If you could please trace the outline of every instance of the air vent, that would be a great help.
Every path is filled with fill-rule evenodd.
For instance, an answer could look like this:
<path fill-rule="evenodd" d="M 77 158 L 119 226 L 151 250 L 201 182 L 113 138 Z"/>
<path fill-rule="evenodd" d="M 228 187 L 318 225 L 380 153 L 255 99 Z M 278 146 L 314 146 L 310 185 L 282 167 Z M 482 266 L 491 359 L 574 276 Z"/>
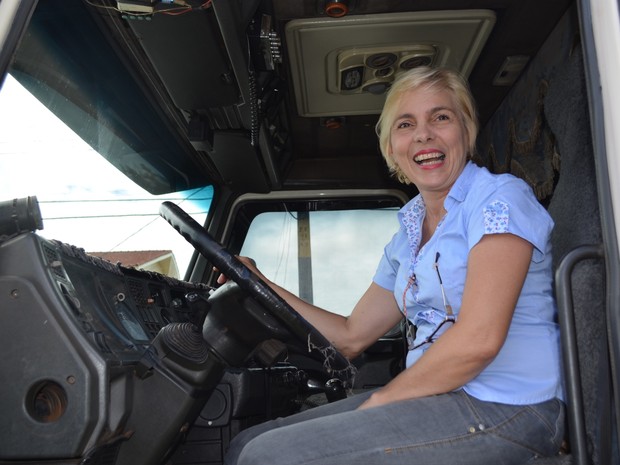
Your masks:
<path fill-rule="evenodd" d="M 302 116 L 331 116 L 380 113 L 386 92 L 396 77 L 407 69 L 420 65 L 443 66 L 455 69 L 468 77 L 495 23 L 495 14 L 489 10 L 472 10 L 452 11 L 410 12 L 390 14 L 349 16 L 342 18 L 301 19 L 290 21 L 285 29 L 298 113 Z"/>
<path fill-rule="evenodd" d="M 50 269 L 56 277 L 61 279 L 67 281 L 68 279 L 60 258 L 58 251 L 50 245 L 45 242 L 42 242 L 42 247 L 46 262 Z"/>
<path fill-rule="evenodd" d="M 436 62 L 437 49 L 433 46 L 414 45 L 410 46 L 371 47 L 367 48 L 354 47 L 341 51 L 337 51 L 338 79 L 335 87 L 333 80 L 328 81 L 330 93 L 343 93 L 347 94 L 369 92 L 375 94 L 381 94 L 385 92 L 393 80 L 407 70 L 420 66 L 431 66 Z"/>

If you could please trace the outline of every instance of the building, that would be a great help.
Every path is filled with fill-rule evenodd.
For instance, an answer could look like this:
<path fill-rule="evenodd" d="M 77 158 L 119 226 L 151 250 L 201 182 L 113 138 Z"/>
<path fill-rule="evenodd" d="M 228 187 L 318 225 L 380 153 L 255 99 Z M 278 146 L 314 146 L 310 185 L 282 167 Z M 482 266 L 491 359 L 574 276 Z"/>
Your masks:
<path fill-rule="evenodd" d="M 105 252 L 88 252 L 89 254 L 103 259 L 113 263 L 119 263 L 126 267 L 132 267 L 159 273 L 179 279 L 179 272 L 175 257 L 171 250 L 148 250 L 146 251 L 127 251 Z"/>

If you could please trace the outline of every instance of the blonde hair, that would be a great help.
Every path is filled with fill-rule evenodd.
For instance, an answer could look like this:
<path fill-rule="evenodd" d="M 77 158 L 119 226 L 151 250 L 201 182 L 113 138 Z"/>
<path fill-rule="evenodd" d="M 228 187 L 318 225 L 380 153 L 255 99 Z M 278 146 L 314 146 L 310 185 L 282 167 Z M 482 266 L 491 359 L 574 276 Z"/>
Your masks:
<path fill-rule="evenodd" d="M 468 156 L 473 156 L 475 151 L 476 139 L 478 131 L 478 120 L 475 102 L 466 80 L 458 73 L 450 69 L 442 68 L 419 67 L 406 72 L 397 79 L 389 90 L 387 94 L 383 109 L 375 128 L 379 139 L 380 149 L 391 173 L 401 182 L 408 184 L 412 183 L 400 169 L 389 154 L 390 136 L 390 130 L 397 116 L 398 104 L 402 96 L 406 93 L 421 87 L 429 89 L 445 90 L 451 92 L 457 107 L 457 111 L 466 130 L 469 150 Z"/>

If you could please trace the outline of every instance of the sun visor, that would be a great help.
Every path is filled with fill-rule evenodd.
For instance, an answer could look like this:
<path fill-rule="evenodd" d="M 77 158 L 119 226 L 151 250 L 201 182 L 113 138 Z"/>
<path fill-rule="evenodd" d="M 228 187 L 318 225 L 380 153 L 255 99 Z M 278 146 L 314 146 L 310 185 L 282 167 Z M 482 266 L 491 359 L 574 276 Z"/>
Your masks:
<path fill-rule="evenodd" d="M 211 10 L 193 10 L 191 14 L 177 15 L 154 15 L 151 21 L 126 21 L 133 30 L 176 105 L 183 110 L 190 111 L 234 105 L 239 103 L 239 88 L 226 52 L 221 45 L 222 41 L 218 24 Z"/>
<path fill-rule="evenodd" d="M 468 77 L 495 23 L 495 13 L 489 10 L 407 12 L 403 13 L 353 16 L 338 19 L 328 18 L 291 20 L 286 27 L 286 38 L 298 112 L 302 116 L 312 117 L 379 113 L 384 102 L 385 92 L 399 75 L 409 69 L 423 65 L 451 67 Z"/>

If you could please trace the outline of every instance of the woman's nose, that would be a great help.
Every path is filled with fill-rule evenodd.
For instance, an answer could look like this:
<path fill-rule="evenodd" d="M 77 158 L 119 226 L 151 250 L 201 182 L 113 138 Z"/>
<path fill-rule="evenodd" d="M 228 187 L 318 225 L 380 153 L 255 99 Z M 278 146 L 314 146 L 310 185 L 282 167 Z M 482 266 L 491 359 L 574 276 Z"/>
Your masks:
<path fill-rule="evenodd" d="M 415 134 L 414 134 L 416 142 L 427 142 L 432 139 L 432 132 L 428 125 L 424 124 L 417 124 L 416 129 Z"/>

